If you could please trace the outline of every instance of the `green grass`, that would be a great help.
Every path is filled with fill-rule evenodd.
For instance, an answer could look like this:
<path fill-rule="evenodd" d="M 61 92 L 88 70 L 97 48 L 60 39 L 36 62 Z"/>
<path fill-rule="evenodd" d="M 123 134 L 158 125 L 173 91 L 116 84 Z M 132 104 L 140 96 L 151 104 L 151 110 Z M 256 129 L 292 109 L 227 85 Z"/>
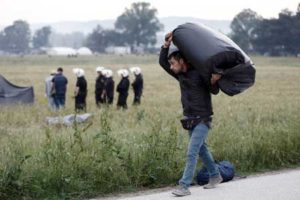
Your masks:
<path fill-rule="evenodd" d="M 178 83 L 170 77 L 158 66 L 158 56 L 114 56 L 100 55 L 96 57 L 83 57 L 73 58 L 36 56 L 32 57 L 0 57 L 0 71 L 8 80 L 17 85 L 33 85 L 35 93 L 35 104 L 30 106 L 0 107 L 0 199 L 80 199 L 117 192 L 132 191 L 142 188 L 149 188 L 175 184 L 180 177 L 183 169 L 188 136 L 179 123 L 182 113 Z M 283 168 L 300 165 L 300 65 L 299 58 L 279 58 L 253 57 L 257 67 L 257 78 L 254 86 L 242 94 L 232 97 L 221 94 L 213 97 L 214 115 L 213 129 L 209 133 L 208 144 L 216 160 L 226 159 L 234 163 L 239 173 L 250 173 Z M 111 67 L 115 73 L 119 68 L 139 65 L 144 70 L 145 88 L 141 107 L 131 107 L 133 96 L 131 91 L 128 99 L 129 109 L 125 111 L 117 110 L 115 105 L 109 108 L 97 109 L 94 102 L 95 67 L 99 65 Z M 74 112 L 74 101 L 72 97 L 76 78 L 72 72 L 72 67 L 81 67 L 85 68 L 88 85 L 88 112 L 93 113 L 93 117 L 86 124 L 78 124 L 71 127 L 59 126 L 48 126 L 45 122 L 46 116 L 66 115 Z M 51 113 L 47 107 L 47 101 L 44 97 L 44 80 L 51 70 L 63 66 L 69 80 L 66 109 L 58 113 Z M 114 79 L 117 85 L 119 79 L 115 74 Z"/>

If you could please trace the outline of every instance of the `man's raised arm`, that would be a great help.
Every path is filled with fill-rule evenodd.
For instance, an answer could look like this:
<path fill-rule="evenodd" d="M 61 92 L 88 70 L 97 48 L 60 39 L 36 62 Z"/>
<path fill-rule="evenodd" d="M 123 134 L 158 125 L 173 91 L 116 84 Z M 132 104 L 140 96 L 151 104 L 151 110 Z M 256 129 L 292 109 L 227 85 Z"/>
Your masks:
<path fill-rule="evenodd" d="M 175 78 L 178 79 L 178 77 L 170 68 L 170 64 L 168 60 L 168 57 L 169 47 L 172 41 L 172 32 L 171 32 L 167 34 L 166 34 L 165 38 L 165 42 L 163 46 L 161 48 L 159 60 L 159 63 L 165 71 Z"/>

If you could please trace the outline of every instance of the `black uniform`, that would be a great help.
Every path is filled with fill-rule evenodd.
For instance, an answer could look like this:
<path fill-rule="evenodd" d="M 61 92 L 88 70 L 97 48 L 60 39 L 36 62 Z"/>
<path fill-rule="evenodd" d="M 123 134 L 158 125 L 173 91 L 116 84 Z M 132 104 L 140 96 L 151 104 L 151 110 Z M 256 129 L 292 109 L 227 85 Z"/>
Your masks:
<path fill-rule="evenodd" d="M 170 65 L 167 57 L 169 48 L 162 48 L 160 54 L 159 62 L 162 67 L 166 71 L 176 79 L 179 81 L 181 92 L 181 99 L 183 110 L 183 115 L 190 118 L 195 117 L 199 117 L 204 120 L 209 120 L 213 114 L 211 98 L 211 93 L 216 94 L 220 91 L 216 84 L 216 86 L 212 87 L 209 82 L 204 81 L 199 73 L 193 66 L 189 66 L 188 72 L 176 74 L 170 69 Z"/>
<path fill-rule="evenodd" d="M 83 77 L 78 77 L 77 80 L 76 85 L 79 89 L 77 96 L 75 98 L 75 109 L 78 110 L 86 110 L 86 104 L 87 88 L 87 83 L 85 78 Z"/>
<path fill-rule="evenodd" d="M 134 92 L 134 98 L 133 103 L 134 105 L 139 104 L 140 104 L 141 100 L 141 98 L 143 90 L 143 78 L 141 74 L 134 76 L 136 77 L 134 83 L 133 81 L 132 85 Z"/>
<path fill-rule="evenodd" d="M 106 79 L 105 86 L 106 99 L 106 103 L 111 104 L 113 103 L 114 95 L 114 79 L 113 81 L 112 77 L 110 77 Z"/>
<path fill-rule="evenodd" d="M 124 107 L 122 108 L 127 109 L 127 101 L 128 93 L 130 82 L 128 78 L 129 77 L 123 77 L 117 87 L 117 91 L 119 94 L 117 105 L 119 107 Z"/>
<path fill-rule="evenodd" d="M 96 80 L 95 89 L 95 98 L 97 106 L 100 106 L 100 104 L 105 102 L 105 101 L 102 97 L 103 92 L 105 85 L 105 77 L 103 75 L 99 75 Z"/>

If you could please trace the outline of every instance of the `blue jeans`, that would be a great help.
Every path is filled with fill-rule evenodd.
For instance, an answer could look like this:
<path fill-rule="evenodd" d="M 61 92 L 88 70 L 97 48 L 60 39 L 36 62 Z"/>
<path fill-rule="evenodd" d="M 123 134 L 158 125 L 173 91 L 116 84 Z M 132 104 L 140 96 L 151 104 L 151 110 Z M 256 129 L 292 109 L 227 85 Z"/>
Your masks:
<path fill-rule="evenodd" d="M 191 130 L 189 132 L 190 139 L 188 148 L 186 164 L 184 172 L 182 177 L 179 181 L 179 184 L 187 188 L 189 187 L 192 182 L 194 175 L 198 159 L 198 154 L 200 158 L 201 158 L 204 165 L 207 169 L 209 173 L 210 177 L 214 177 L 219 176 L 219 171 L 210 152 L 207 147 L 205 140 L 206 140 L 209 129 L 204 123 L 199 123 L 198 125 Z"/>
<path fill-rule="evenodd" d="M 65 107 L 65 96 L 54 96 L 54 101 L 57 109 L 60 109 Z"/>

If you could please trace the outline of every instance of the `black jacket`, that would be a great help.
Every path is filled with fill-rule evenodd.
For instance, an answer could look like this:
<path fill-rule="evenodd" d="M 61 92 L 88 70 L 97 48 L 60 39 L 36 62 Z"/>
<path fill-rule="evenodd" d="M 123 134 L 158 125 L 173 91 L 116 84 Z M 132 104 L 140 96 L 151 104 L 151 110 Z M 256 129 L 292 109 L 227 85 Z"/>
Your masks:
<path fill-rule="evenodd" d="M 130 82 L 128 78 L 129 77 L 125 77 L 124 79 L 123 77 L 117 86 L 117 91 L 119 94 L 117 105 L 120 106 L 126 106 L 127 104 L 128 90 L 129 90 Z"/>
<path fill-rule="evenodd" d="M 58 96 L 65 96 L 66 94 L 67 87 L 68 81 L 66 77 L 62 74 L 57 74 L 53 77 L 52 82 L 54 83 L 55 95 Z"/>
<path fill-rule="evenodd" d="M 79 89 L 78 95 L 86 96 L 87 94 L 87 82 L 85 78 L 86 77 L 79 77 L 77 78 L 76 87 L 80 88 Z"/>
<path fill-rule="evenodd" d="M 96 79 L 95 88 L 95 93 L 102 94 L 103 91 L 105 86 L 105 77 L 103 75 L 99 75 Z"/>
<path fill-rule="evenodd" d="M 199 73 L 194 67 L 190 66 L 187 72 L 183 73 L 176 74 L 170 69 L 170 65 L 168 61 L 168 54 L 169 48 L 162 48 L 160 54 L 159 62 L 163 69 L 180 82 L 181 96 L 181 100 L 183 108 L 183 112 L 184 116 L 189 117 L 199 117 L 203 119 L 209 119 L 213 114 L 211 98 L 211 94 L 209 93 L 217 94 L 219 90 L 218 87 L 212 87 L 209 82 L 205 82 Z"/>
<path fill-rule="evenodd" d="M 105 87 L 107 98 L 108 103 L 112 103 L 113 102 L 114 94 L 114 80 L 110 77 L 111 78 L 107 78 L 105 83 Z"/>
<path fill-rule="evenodd" d="M 143 87 L 143 78 L 141 74 L 137 75 L 136 75 L 135 81 L 132 84 L 132 85 L 134 92 L 135 96 L 141 97 L 140 96 L 142 95 Z"/>

